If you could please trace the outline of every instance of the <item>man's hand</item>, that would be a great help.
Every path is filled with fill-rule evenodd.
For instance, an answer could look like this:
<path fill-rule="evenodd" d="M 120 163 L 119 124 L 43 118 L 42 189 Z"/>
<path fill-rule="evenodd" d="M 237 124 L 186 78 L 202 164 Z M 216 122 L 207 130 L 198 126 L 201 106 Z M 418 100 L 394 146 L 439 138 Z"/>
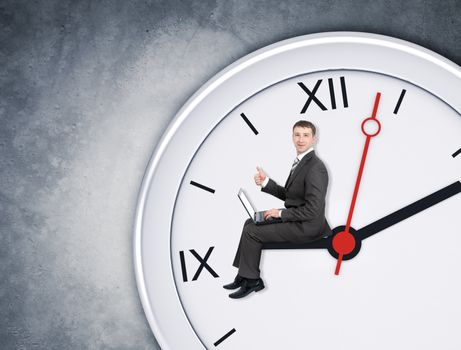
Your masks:
<path fill-rule="evenodd" d="M 258 166 L 255 168 L 257 169 L 257 173 L 255 174 L 254 178 L 256 185 L 261 186 L 265 179 L 266 179 L 266 175 L 262 169 Z"/>
<path fill-rule="evenodd" d="M 279 216 L 279 209 L 276 209 L 275 208 L 265 211 L 264 215 L 264 219 L 266 220 L 272 217 L 273 218 L 278 218 Z"/>

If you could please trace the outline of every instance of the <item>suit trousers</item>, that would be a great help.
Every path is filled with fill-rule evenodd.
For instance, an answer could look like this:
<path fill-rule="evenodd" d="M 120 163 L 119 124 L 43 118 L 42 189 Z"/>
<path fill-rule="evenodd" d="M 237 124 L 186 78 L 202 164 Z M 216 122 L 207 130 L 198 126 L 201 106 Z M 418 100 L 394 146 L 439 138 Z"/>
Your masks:
<path fill-rule="evenodd" d="M 259 267 L 261 256 L 262 247 L 264 243 L 288 242 L 295 243 L 305 243 L 312 241 L 312 237 L 306 236 L 303 231 L 302 223 L 298 222 L 292 222 L 278 223 L 263 225 L 255 225 L 252 219 L 248 219 L 244 224 L 238 248 L 234 259 L 233 266 L 239 269 L 238 274 L 243 277 L 252 279 L 256 279 L 260 277 L 260 271 Z"/>

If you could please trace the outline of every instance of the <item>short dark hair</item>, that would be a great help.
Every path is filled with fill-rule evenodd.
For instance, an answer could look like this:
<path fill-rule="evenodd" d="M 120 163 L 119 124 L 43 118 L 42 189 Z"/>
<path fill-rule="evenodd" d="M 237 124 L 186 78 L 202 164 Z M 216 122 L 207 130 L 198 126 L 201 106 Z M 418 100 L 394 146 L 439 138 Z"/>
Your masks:
<path fill-rule="evenodd" d="M 298 120 L 293 126 L 293 132 L 296 127 L 310 128 L 312 131 L 313 136 L 315 136 L 316 132 L 316 128 L 314 124 L 312 122 L 305 120 Z"/>

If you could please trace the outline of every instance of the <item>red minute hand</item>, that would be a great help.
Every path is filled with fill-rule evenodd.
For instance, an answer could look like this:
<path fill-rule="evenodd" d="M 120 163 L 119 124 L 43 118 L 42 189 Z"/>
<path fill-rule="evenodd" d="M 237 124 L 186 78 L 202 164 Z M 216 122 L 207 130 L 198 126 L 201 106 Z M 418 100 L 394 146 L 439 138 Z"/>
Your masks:
<path fill-rule="evenodd" d="M 366 139 L 363 151 L 360 165 L 355 185 L 353 196 L 351 202 L 345 230 L 338 233 L 333 239 L 333 249 L 339 254 L 336 266 L 335 273 L 338 276 L 343 258 L 343 256 L 352 252 L 355 247 L 355 238 L 350 232 L 350 227 L 357 197 L 361 181 L 363 171 L 371 138 L 375 136 L 380 132 L 381 126 L 379 122 L 376 118 L 377 111 L 381 94 L 382 93 L 377 92 L 375 100 L 372 115 L 371 117 L 367 118 L 363 121 L 361 126 L 362 132 L 366 135 Z M 377 130 L 373 133 L 367 132 L 365 129 L 365 124 L 375 123 Z"/>

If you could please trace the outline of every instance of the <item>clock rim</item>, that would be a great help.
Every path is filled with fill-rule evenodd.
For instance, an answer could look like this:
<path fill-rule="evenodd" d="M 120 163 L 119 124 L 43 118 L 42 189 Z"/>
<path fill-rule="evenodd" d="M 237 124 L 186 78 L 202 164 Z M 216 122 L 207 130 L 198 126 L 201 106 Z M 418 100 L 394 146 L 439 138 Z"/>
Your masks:
<path fill-rule="evenodd" d="M 157 254 L 164 249 L 168 250 L 168 259 L 162 258 L 161 265 L 155 266 L 154 270 L 158 275 L 162 275 L 160 287 L 154 288 L 159 290 L 168 282 L 169 287 L 165 294 L 157 292 L 153 299 L 149 297 L 145 277 L 146 266 L 143 262 L 143 227 L 148 196 L 156 179 L 159 184 L 159 178 L 165 171 L 162 166 L 161 158 L 172 152 L 171 143 L 182 132 L 201 104 L 212 97 L 214 92 L 227 86 L 238 77 L 247 74 L 256 74 L 250 69 L 258 64 L 282 57 L 288 52 L 298 52 L 295 50 L 326 50 L 346 44 L 358 45 L 355 49 L 361 48 L 369 55 L 371 49 L 383 49 L 393 56 L 401 55 L 418 60 L 417 67 L 427 66 L 435 68 L 432 77 L 438 78 L 428 82 L 432 85 L 430 90 L 418 83 L 405 78 L 405 72 L 401 72 L 399 76 L 376 70 L 376 63 L 370 64 L 359 62 L 360 66 L 335 68 L 327 67 L 322 71 L 339 69 L 366 71 L 383 74 L 407 81 L 433 94 L 461 115 L 461 104 L 448 93 L 450 89 L 440 87 L 440 81 L 459 85 L 461 81 L 461 68 L 454 63 L 434 52 L 415 44 L 396 38 L 376 34 L 356 32 L 329 32 L 301 36 L 281 41 L 258 50 L 238 60 L 217 74 L 201 87 L 184 105 L 175 116 L 157 145 L 146 169 L 139 192 L 135 217 L 133 242 L 135 274 L 138 291 L 149 325 L 162 349 L 181 348 L 181 344 L 187 344 L 189 349 L 204 349 L 204 345 L 194 330 L 183 308 L 176 286 L 172 269 L 171 252 L 171 227 L 176 197 L 181 185 L 183 176 L 190 162 L 202 143 L 224 117 L 215 117 L 215 124 L 196 131 L 202 141 L 194 149 L 181 175 L 178 185 L 168 184 L 176 189 L 172 207 L 165 210 L 171 214 L 160 213 L 165 217 L 169 217 L 167 230 L 164 226 L 156 231 L 164 232 L 168 237 L 166 245 L 156 246 Z M 250 93 L 227 111 L 231 111 L 245 100 L 271 85 L 298 75 L 285 73 L 285 77 Z M 165 322 L 168 318 L 175 325 L 173 333 L 165 328 Z M 389 60 L 382 59 L 378 64 L 383 70 L 392 64 Z M 312 68 L 300 74 L 309 74 L 320 71 Z M 165 313 L 164 303 L 169 304 L 169 312 Z M 171 308 L 175 308 L 174 319 L 172 321 Z M 426 75 L 431 76 L 430 71 L 422 70 Z M 440 78 L 441 72 L 447 74 Z M 324 62 L 316 62 L 318 66 Z M 164 208 L 157 208 L 160 212 Z M 355 55 L 360 56 L 356 50 Z M 169 295 L 172 291 L 175 295 Z"/>

